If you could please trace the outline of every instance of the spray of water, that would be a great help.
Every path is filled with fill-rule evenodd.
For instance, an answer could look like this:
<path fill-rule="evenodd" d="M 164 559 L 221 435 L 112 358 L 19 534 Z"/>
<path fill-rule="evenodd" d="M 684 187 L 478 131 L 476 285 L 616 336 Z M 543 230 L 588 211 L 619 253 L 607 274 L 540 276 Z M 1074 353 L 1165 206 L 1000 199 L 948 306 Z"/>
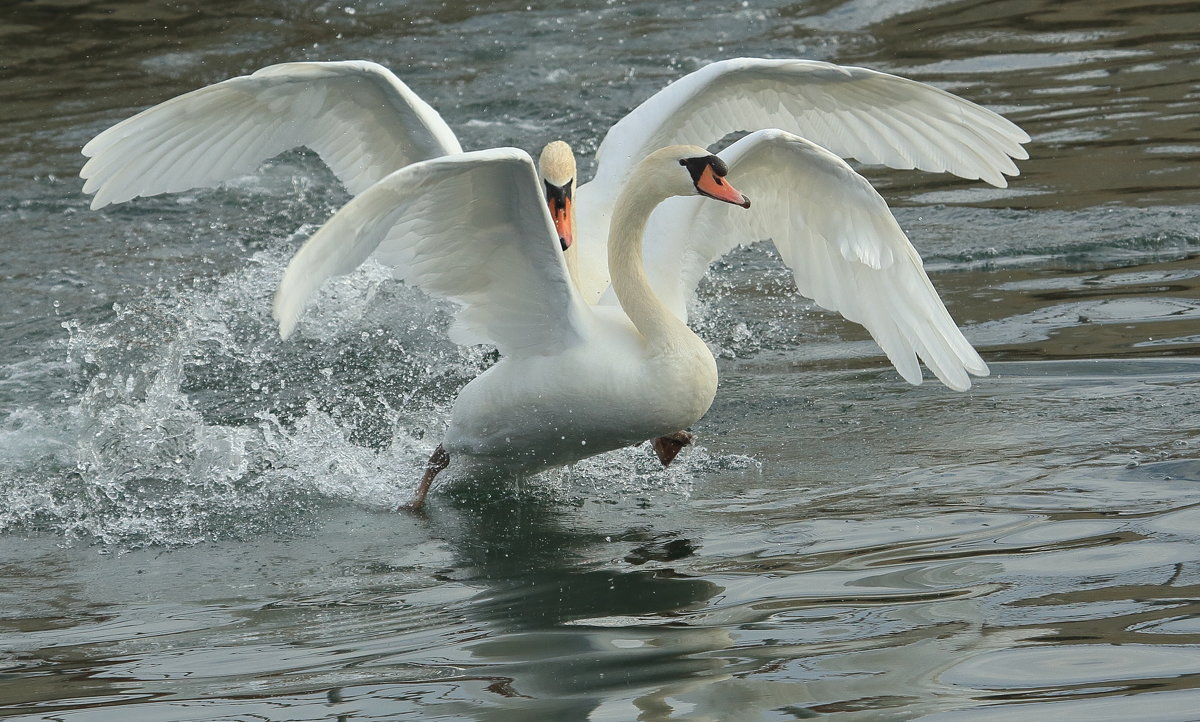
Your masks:
<path fill-rule="evenodd" d="M 38 531 L 122 549 L 151 545 L 183 545 L 214 539 L 301 531 L 331 505 L 346 504 L 388 510 L 407 500 L 430 451 L 442 434 L 450 405 L 459 388 L 492 362 L 488 348 L 458 348 L 445 339 L 446 307 L 392 280 L 388 270 L 373 263 L 328 285 L 313 304 L 296 338 L 280 342 L 269 314 L 270 295 L 291 251 L 284 248 L 257 252 L 239 271 L 177 287 L 156 286 L 132 301 L 114 306 L 111 320 L 88 325 L 70 319 L 62 323 L 67 336 L 62 375 L 67 381 L 59 407 L 28 408 L 7 417 L 0 428 L 3 468 L 0 472 L 0 530 Z M 709 469 L 745 466 L 749 460 L 713 456 L 696 446 L 664 473 L 645 446 L 602 455 L 565 470 L 548 472 L 521 488 L 560 495 L 687 493 L 692 480 Z"/>

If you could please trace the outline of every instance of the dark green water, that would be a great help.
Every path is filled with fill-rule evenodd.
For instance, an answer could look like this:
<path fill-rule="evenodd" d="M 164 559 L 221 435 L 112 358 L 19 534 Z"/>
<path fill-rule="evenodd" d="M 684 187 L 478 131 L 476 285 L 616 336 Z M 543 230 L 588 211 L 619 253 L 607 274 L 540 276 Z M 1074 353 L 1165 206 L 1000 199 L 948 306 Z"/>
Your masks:
<path fill-rule="evenodd" d="M 461 4 L 63 0 L 9 3 L 0 9 L 0 669 L 0 715 L 20 720 L 384 720 L 1193 719 L 1200 702 L 1200 437 L 1200 164 L 1200 13 L 1192 3 L 910 2 Z M 291 251 L 348 197 L 312 154 L 288 153 L 228 187 L 146 199 L 92 213 L 77 178 L 82 143 L 113 123 L 179 93 L 282 60 L 367 58 L 389 66 L 440 111 L 468 149 L 569 139 L 588 156 L 611 123 L 674 78 L 714 60 L 737 56 L 804 57 L 877 68 L 936 84 L 1006 114 L 1034 136 L 1021 174 L 1005 191 L 946 177 L 868 169 L 922 254 L 947 305 L 994 370 L 968 393 L 903 383 L 863 332 L 793 296 L 786 272 L 763 250 L 740 251 L 709 274 L 693 319 L 720 357 L 721 389 L 691 448 L 665 473 L 646 449 L 631 449 L 508 486 L 435 494 L 425 518 L 391 512 L 410 492 L 457 391 L 487 360 L 444 341 L 445 310 L 371 267 L 339 280 L 310 312 L 301 338 L 279 343 L 269 317 L 270 297 Z"/>

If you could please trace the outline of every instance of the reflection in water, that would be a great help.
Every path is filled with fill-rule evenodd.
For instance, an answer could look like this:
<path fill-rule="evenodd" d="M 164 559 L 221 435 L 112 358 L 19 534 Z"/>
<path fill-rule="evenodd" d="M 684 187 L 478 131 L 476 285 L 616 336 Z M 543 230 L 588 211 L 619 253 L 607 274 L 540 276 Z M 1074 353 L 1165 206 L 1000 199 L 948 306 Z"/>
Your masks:
<path fill-rule="evenodd" d="M 597 720 L 1189 718 L 1197 707 L 1199 466 L 1197 154 L 1200 150 L 1195 3 L 961 0 L 534 4 L 278 2 L 148 4 L 139 0 L 10 3 L 0 11 L 1 224 L 13 242 L 0 244 L 0 649 L 0 715 L 25 720 L 364 719 Z M 967 394 L 903 386 L 864 334 L 799 300 L 771 254 L 756 248 L 728 258 L 706 283 L 695 317 L 723 360 L 717 408 L 697 429 L 702 445 L 667 476 L 643 470 L 637 450 L 521 489 L 462 489 L 436 498 L 426 518 L 394 515 L 449 399 L 482 359 L 438 344 L 444 313 L 370 268 L 332 288 L 304 345 L 277 345 L 268 315 L 270 289 L 296 242 L 346 199 L 311 154 L 288 154 L 232 185 L 90 214 L 76 180 L 82 143 L 112 123 L 165 98 L 282 60 L 368 58 L 390 66 L 445 115 L 469 148 L 511 145 L 537 150 L 551 134 L 572 139 L 588 157 L 604 128 L 665 83 L 714 59 L 735 56 L 810 57 L 910 74 L 1006 113 L 1035 136 L 1021 175 L 1004 191 L 933 175 L 870 170 L 925 257 L 952 312 L 992 365 L 994 375 Z"/>
<path fill-rule="evenodd" d="M 1200 25 L 1200 8 L 1186 0 L 1169 0 L 1151 8 L 1135 2 L 1071 3 L 1004 0 L 987 4 L 986 10 L 971 2 L 940 3 L 919 8 L 871 28 L 889 54 L 901 49 L 909 59 L 902 72 L 941 77 L 943 86 L 957 92 L 971 87 L 969 96 L 1000 107 L 1012 102 L 1024 107 L 1027 116 L 1015 116 L 1034 137 L 1038 147 L 1022 167 L 1023 187 L 1041 192 L 1021 197 L 1022 206 L 1048 209 L 1087 208 L 1117 201 L 1137 205 L 1189 205 L 1196 201 L 1196 178 L 1189 165 L 1200 150 L 1195 131 L 1200 110 L 1196 102 L 1193 28 Z M 924 203 L 957 197 L 953 191 L 941 197 L 925 195 Z M 987 78 L 985 87 L 978 82 L 981 73 Z M 987 72 L 1004 66 L 1002 74 Z"/>
<path fill-rule="evenodd" d="M 967 312 L 982 321 L 974 327 L 974 338 L 999 350 L 993 357 L 1007 359 L 1044 359 L 1194 356 L 1200 351 L 1195 338 L 1195 324 L 1200 315 L 1200 274 L 1196 269 L 1198 256 L 1190 254 L 1183 258 L 1100 270 L 1068 271 L 1054 267 L 996 273 L 986 302 L 1005 309 L 1003 318 L 995 318 L 986 308 L 968 308 Z M 1130 341 L 1134 327 L 1142 338 Z"/>
<path fill-rule="evenodd" d="M 533 713 L 564 719 L 583 719 L 616 691 L 657 687 L 658 680 L 681 680 L 711 669 L 716 663 L 695 655 L 730 644 L 724 630 L 697 629 L 673 622 L 721 591 L 710 581 L 677 574 L 665 563 L 651 570 L 631 569 L 619 559 L 588 559 L 589 550 L 643 537 L 635 528 L 608 535 L 568 526 L 573 520 L 561 501 L 525 494 L 482 497 L 478 489 L 458 490 L 453 502 L 459 525 L 450 544 L 458 560 L 454 579 L 484 588 L 465 611 L 469 618 L 484 623 L 489 633 L 464 645 L 472 666 L 470 677 L 488 682 L 487 689 Z M 452 704 L 441 713 L 467 712 L 470 707 Z M 675 549 L 690 547 L 686 539 L 676 537 Z"/>

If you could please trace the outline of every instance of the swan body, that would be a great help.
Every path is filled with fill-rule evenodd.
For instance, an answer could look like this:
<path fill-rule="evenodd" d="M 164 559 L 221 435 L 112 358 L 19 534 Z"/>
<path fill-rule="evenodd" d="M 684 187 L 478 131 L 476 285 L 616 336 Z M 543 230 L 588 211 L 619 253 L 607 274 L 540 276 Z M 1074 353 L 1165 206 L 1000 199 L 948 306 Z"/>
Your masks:
<path fill-rule="evenodd" d="M 650 349 L 628 318 L 618 308 L 597 309 L 589 322 L 587 342 L 557 355 L 520 358 L 505 357 L 463 388 L 455 401 L 443 445 L 451 457 L 464 457 L 473 468 L 503 469 L 508 472 L 531 473 L 663 436 L 694 424 L 709 409 L 717 388 L 717 368 L 711 354 L 700 340 L 684 342 L 668 353 Z"/>
<path fill-rule="evenodd" d="M 406 281 L 460 305 L 451 333 L 498 346 L 503 358 L 463 388 L 453 406 L 448 429 L 435 457 L 445 463 L 461 458 L 460 468 L 532 472 L 674 432 L 697 421 L 709 409 L 717 388 L 717 368 L 707 346 L 655 296 L 643 269 L 642 243 L 645 226 L 656 206 L 667 197 L 702 194 L 749 208 L 749 202 L 723 179 L 727 169 L 720 159 L 695 146 L 672 146 L 652 154 L 636 167 L 626 190 L 618 199 L 608 246 L 618 304 L 599 308 L 585 303 L 568 273 L 548 206 L 539 201 L 539 180 L 530 157 L 515 148 L 478 151 L 419 162 L 394 172 L 349 202 L 305 243 L 289 264 L 274 298 L 274 313 L 286 338 L 293 330 L 307 300 L 327 277 L 351 268 L 372 252 L 391 260 Z M 473 207 L 481 215 L 460 225 L 444 203 L 430 207 L 431 203 L 498 182 L 518 192 L 522 203 Z"/>

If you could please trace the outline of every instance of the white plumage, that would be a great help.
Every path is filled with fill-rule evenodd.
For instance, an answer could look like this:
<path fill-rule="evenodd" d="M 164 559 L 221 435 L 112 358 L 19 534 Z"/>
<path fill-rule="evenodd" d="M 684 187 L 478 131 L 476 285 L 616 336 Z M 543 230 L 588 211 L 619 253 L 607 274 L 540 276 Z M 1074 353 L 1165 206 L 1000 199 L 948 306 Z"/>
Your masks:
<path fill-rule="evenodd" d="M 406 282 L 460 305 L 455 325 L 477 341 L 497 344 L 503 359 L 464 387 L 456 401 L 442 445 L 452 458 L 511 471 L 535 471 L 677 431 L 701 418 L 716 392 L 716 364 L 704 343 L 654 297 L 642 269 L 642 230 L 650 214 L 663 198 L 698 193 L 681 159 L 710 157 L 703 148 L 675 145 L 648 157 L 616 206 L 609 254 L 619 306 L 586 305 L 568 273 L 547 208 L 538 197 L 540 182 L 531 158 L 521 150 L 504 148 L 458 154 L 412 164 L 389 175 L 347 204 L 307 241 L 290 262 L 275 297 L 275 314 L 286 336 L 305 301 L 323 280 L 357 264 L 373 252 L 396 262 L 396 274 Z M 495 208 L 486 199 L 466 215 L 450 200 L 483 187 L 508 188 L 527 203 Z"/>
<path fill-rule="evenodd" d="M 799 291 L 822 306 L 866 327 L 904 378 L 911 383 L 921 383 L 918 356 L 944 384 L 959 391 L 971 387 L 967 373 L 982 376 L 988 373 L 987 366 L 958 330 L 926 275 L 919 256 L 874 188 L 842 159 L 808 140 L 777 130 L 762 130 L 747 136 L 720 153 L 741 187 L 756 203 L 751 214 L 731 212 L 728 208 L 690 198 L 674 198 L 662 203 L 651 218 L 647 234 L 646 265 L 653 288 L 678 317 L 687 321 L 687 304 L 711 262 L 737 246 L 770 237 L 793 274 Z"/>
<path fill-rule="evenodd" d="M 800 136 L 843 158 L 900 169 L 946 172 L 1005 188 L 1005 175 L 1019 174 L 1013 160 L 1029 157 L 1022 145 L 1030 140 L 1025 132 L 1002 116 L 943 90 L 905 78 L 868 69 L 808 60 L 743 58 L 715 62 L 677 80 L 642 103 L 609 129 L 598 150 L 595 178 L 579 189 L 580 281 L 586 299 L 598 298 L 607 286 L 604 243 L 611 206 L 630 169 L 641 157 L 666 144 L 686 142 L 709 146 L 733 132 L 778 129 Z"/>
<path fill-rule="evenodd" d="M 250 75 L 233 78 L 166 101 L 107 129 L 84 146 L 82 153 L 90 158 L 81 171 L 85 193 L 94 193 L 92 209 L 134 198 L 215 185 L 254 170 L 264 161 L 284 151 L 304 145 L 316 151 L 353 195 L 361 192 L 392 171 L 413 162 L 461 151 L 457 138 L 438 113 L 383 66 L 365 61 L 287 63 L 266 67 Z"/>

